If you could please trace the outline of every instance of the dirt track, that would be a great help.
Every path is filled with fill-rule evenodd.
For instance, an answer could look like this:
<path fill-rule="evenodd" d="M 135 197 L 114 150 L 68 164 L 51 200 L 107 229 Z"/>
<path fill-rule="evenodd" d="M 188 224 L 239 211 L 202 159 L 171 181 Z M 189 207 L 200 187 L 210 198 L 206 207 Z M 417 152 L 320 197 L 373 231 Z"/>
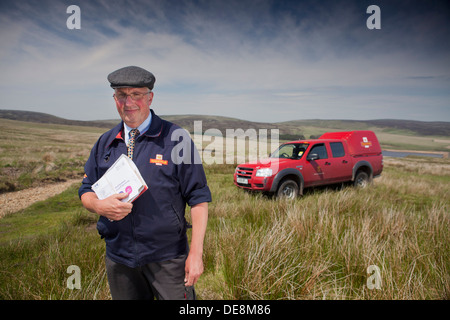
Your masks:
<path fill-rule="evenodd" d="M 0 194 L 0 218 L 9 213 L 15 212 L 26 208 L 35 202 L 44 200 L 48 198 L 58 194 L 62 192 L 75 183 L 81 183 L 81 179 L 73 179 L 65 182 L 50 184 L 33 188 L 12 192 Z"/>

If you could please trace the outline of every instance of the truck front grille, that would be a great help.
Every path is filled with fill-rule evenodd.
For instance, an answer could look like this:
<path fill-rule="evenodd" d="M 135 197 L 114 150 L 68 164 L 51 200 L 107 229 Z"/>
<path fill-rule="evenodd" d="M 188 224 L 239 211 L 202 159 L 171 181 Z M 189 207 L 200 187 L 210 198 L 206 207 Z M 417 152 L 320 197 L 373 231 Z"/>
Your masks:
<path fill-rule="evenodd" d="M 254 170 L 253 168 L 239 167 L 237 169 L 237 176 L 244 178 L 248 178 L 247 179 L 251 178 L 253 170 Z"/>

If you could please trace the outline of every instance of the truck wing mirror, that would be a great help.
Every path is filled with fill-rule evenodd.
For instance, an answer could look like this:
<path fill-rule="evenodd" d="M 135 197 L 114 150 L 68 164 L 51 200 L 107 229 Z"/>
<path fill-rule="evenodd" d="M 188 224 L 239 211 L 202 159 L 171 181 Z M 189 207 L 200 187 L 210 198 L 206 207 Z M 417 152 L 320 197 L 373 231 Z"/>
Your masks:
<path fill-rule="evenodd" d="M 311 153 L 313 154 L 309 154 L 307 158 L 307 161 L 312 161 L 317 160 L 319 159 L 319 155 L 315 153 Z"/>

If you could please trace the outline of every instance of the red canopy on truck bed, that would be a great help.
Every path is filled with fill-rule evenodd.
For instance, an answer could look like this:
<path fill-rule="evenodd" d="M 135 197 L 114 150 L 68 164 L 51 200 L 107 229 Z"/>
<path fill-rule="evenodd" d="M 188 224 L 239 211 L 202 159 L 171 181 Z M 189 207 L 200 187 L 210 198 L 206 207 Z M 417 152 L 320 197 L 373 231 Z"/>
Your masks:
<path fill-rule="evenodd" d="M 349 150 L 350 155 L 355 156 L 359 156 L 378 155 L 382 153 L 381 147 L 375 134 L 373 131 L 365 130 L 358 130 L 356 131 L 334 132 L 328 132 L 322 135 L 319 139 L 331 139 L 346 140 Z"/>

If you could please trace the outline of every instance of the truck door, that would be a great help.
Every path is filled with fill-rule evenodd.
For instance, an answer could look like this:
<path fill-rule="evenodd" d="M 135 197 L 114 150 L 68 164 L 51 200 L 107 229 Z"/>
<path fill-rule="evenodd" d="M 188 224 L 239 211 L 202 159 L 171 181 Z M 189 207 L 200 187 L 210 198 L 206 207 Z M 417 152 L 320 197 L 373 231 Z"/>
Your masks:
<path fill-rule="evenodd" d="M 330 164 L 328 174 L 329 172 L 329 178 L 334 182 L 339 182 L 351 180 L 352 176 L 352 165 L 350 157 L 346 151 L 344 144 L 341 142 L 330 142 L 331 156 L 329 160 Z"/>
<path fill-rule="evenodd" d="M 325 143 L 318 143 L 311 147 L 310 151 L 308 152 L 307 156 L 302 172 L 304 180 L 305 187 L 324 184 L 328 182 L 328 169 L 329 165 L 327 149 Z"/>

